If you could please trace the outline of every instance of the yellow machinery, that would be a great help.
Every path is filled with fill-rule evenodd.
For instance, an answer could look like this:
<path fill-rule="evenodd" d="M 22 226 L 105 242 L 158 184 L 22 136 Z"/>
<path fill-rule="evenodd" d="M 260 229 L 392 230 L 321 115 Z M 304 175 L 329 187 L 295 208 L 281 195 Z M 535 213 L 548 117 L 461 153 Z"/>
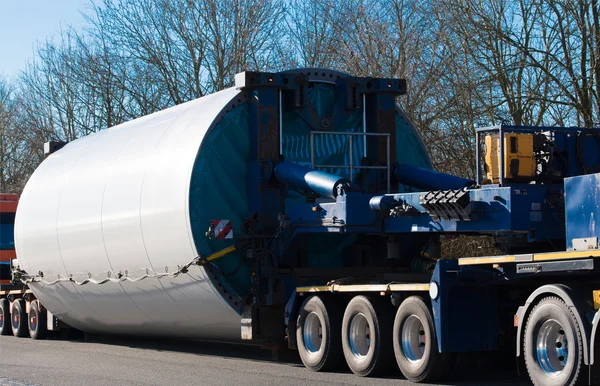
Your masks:
<path fill-rule="evenodd" d="M 507 133 L 503 135 L 504 145 L 504 179 L 510 180 L 521 179 L 535 176 L 536 172 L 536 163 L 534 155 L 534 136 L 531 134 L 513 133 Z M 485 168 L 487 179 L 493 183 L 500 183 L 500 141 L 498 135 L 488 134 L 485 138 Z"/>

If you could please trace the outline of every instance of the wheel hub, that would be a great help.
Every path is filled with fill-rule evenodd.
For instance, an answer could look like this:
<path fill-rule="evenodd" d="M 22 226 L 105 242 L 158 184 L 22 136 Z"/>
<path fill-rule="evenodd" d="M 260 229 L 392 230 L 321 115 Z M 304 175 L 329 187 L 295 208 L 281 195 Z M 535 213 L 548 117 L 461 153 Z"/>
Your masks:
<path fill-rule="evenodd" d="M 401 339 L 402 340 L 401 344 L 404 355 L 410 363 L 417 363 L 421 361 L 425 352 L 427 339 L 423 325 L 419 317 L 415 315 L 410 315 L 405 321 L 402 327 Z"/>
<path fill-rule="evenodd" d="M 306 318 L 304 323 L 303 334 L 303 339 L 304 345 L 309 353 L 316 353 L 320 351 L 322 343 L 322 326 L 321 321 L 319 317 L 315 312 L 311 312 Z"/>
<path fill-rule="evenodd" d="M 35 331 L 37 327 L 37 318 L 34 314 L 30 319 L 30 326 L 32 331 Z"/>
<path fill-rule="evenodd" d="M 540 328 L 537 335 L 536 346 L 536 351 L 538 363 L 544 372 L 550 375 L 557 376 L 562 373 L 567 363 L 569 346 L 565 332 L 561 324 L 553 318 L 544 322 Z"/>
<path fill-rule="evenodd" d="M 360 313 L 352 317 L 349 327 L 349 342 L 353 355 L 358 358 L 362 358 L 368 354 L 371 344 L 371 333 L 368 321 L 364 314 Z"/>

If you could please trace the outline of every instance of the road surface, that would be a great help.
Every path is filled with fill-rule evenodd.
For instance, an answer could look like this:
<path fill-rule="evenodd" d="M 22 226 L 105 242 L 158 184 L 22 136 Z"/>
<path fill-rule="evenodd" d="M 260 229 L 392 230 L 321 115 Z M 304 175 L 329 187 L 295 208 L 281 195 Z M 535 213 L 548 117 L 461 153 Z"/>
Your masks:
<path fill-rule="evenodd" d="M 384 378 L 361 378 L 352 374 L 347 370 L 335 373 L 316 373 L 306 370 L 299 361 L 279 362 L 272 361 L 270 352 L 251 346 L 192 341 L 178 342 L 161 340 L 97 337 L 86 340 L 64 340 L 56 338 L 42 341 L 0 335 L 0 386 L 46 385 L 50 386 L 93 385 L 103 386 L 110 385 L 233 385 L 237 386 L 248 385 L 384 385 L 407 386 L 413 384 L 394 374 Z M 496 372 L 483 369 L 476 377 L 466 381 L 445 383 L 461 385 L 526 385 L 526 378 L 518 378 L 510 371 Z"/>

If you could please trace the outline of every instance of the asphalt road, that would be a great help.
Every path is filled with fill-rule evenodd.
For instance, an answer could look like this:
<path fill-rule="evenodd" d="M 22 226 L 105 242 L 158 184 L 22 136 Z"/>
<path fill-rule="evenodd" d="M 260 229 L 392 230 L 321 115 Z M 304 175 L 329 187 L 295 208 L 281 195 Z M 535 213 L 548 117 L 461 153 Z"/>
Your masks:
<path fill-rule="evenodd" d="M 316 373 L 306 370 L 299 361 L 277 362 L 271 360 L 271 353 L 253 346 L 193 341 L 174 341 L 104 337 L 94 337 L 89 340 L 63 340 L 55 338 L 43 341 L 35 341 L 28 338 L 17 338 L 10 336 L 0 336 L 0 386 L 46 385 L 50 386 L 91 385 L 235 385 L 279 385 L 389 385 L 404 386 L 412 384 L 394 373 L 385 378 L 361 378 L 352 374 L 348 370 L 335 373 Z M 514 370 L 498 372 L 494 367 L 477 365 L 471 368 L 478 373 L 471 373 L 466 381 L 445 383 L 460 385 L 527 385 L 526 378 L 514 376 Z"/>

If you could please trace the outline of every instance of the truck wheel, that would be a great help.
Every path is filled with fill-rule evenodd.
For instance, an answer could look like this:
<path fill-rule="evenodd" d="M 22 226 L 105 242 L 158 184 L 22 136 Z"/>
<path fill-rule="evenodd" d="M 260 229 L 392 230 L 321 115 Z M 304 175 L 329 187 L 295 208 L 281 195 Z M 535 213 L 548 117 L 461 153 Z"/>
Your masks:
<path fill-rule="evenodd" d="M 296 329 L 296 337 L 299 354 L 304 366 L 313 371 L 324 371 L 333 369 L 341 365 L 341 319 L 342 313 L 340 308 L 333 300 L 316 296 L 312 296 L 305 300 L 300 309 Z"/>
<path fill-rule="evenodd" d="M 554 386 L 563 385 L 575 385 L 582 365 L 582 338 L 579 325 L 571 309 L 565 304 L 563 300 L 555 296 L 549 296 L 540 300 L 530 313 L 525 327 L 524 348 L 526 368 L 534 385 Z"/>
<path fill-rule="evenodd" d="M 11 318 L 10 317 L 10 313 L 8 300 L 3 297 L 0 301 L 0 335 L 9 335 L 12 333 L 10 325 Z"/>
<path fill-rule="evenodd" d="M 378 374 L 391 367 L 393 350 L 392 341 L 392 325 L 391 304 L 360 295 L 354 297 L 349 303 L 345 311 L 342 323 L 342 345 L 345 358 L 350 370 L 360 376 L 369 376 Z"/>
<path fill-rule="evenodd" d="M 40 306 L 38 301 L 34 301 L 31 305 L 29 314 L 28 315 L 28 326 L 30 337 L 33 339 L 45 339 L 47 335 L 47 311 L 44 309 L 40 311 Z"/>
<path fill-rule="evenodd" d="M 13 304 L 11 312 L 12 330 L 14 336 L 19 337 L 26 337 L 28 333 L 27 318 L 25 303 L 24 299 L 18 299 L 13 302 Z"/>
<path fill-rule="evenodd" d="M 404 300 L 397 311 L 393 329 L 393 341 L 395 357 L 400 370 L 407 379 L 413 382 L 428 382 L 434 380 L 438 377 L 440 369 L 444 368 L 442 356 L 439 352 L 433 319 L 429 309 L 421 297 L 411 296 Z"/>

